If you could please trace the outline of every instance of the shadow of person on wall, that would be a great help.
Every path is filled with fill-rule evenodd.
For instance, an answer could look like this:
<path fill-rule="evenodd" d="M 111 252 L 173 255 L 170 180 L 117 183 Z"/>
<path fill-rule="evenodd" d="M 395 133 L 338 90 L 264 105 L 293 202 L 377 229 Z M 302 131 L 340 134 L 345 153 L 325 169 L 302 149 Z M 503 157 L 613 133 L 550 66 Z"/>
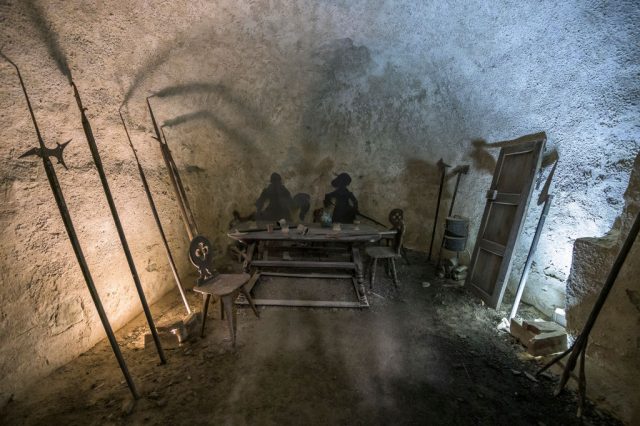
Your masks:
<path fill-rule="evenodd" d="M 291 222 L 291 212 L 293 205 L 293 200 L 289 191 L 283 184 L 281 175 L 275 172 L 271 174 L 270 183 L 261 193 L 255 204 L 256 206 L 256 220 L 263 221 L 275 221 L 283 219 Z"/>
<path fill-rule="evenodd" d="M 358 211 L 358 203 L 356 198 L 352 192 L 347 189 L 352 180 L 348 173 L 343 172 L 338 175 L 331 183 L 335 190 L 325 195 L 324 202 L 325 205 L 332 204 L 334 205 L 332 220 L 335 223 L 353 223 L 353 222 Z"/>

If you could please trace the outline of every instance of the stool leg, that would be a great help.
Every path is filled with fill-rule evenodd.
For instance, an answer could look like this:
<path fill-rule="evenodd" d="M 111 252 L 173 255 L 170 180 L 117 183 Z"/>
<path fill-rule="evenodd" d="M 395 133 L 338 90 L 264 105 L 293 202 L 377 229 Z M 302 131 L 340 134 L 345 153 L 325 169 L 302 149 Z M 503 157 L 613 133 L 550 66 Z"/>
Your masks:
<path fill-rule="evenodd" d="M 255 315 L 259 318 L 259 313 L 250 294 L 243 285 L 240 290 L 245 297 L 249 303 Z"/>
<path fill-rule="evenodd" d="M 375 279 L 377 264 L 377 258 L 374 258 L 373 260 L 371 272 L 370 289 L 373 289 L 373 287 Z"/>
<path fill-rule="evenodd" d="M 205 323 L 206 323 L 207 313 L 211 296 L 211 295 L 207 294 L 203 296 L 202 321 L 200 337 L 204 337 Z"/>
<path fill-rule="evenodd" d="M 235 347 L 236 336 L 235 323 L 235 319 L 233 309 L 233 299 L 232 295 L 226 295 L 221 297 L 221 300 L 223 305 L 229 328 L 230 335 L 233 347 Z"/>
<path fill-rule="evenodd" d="M 393 281 L 396 288 L 398 288 L 398 280 L 396 267 L 395 260 L 394 258 L 390 258 L 390 263 L 391 269 L 393 276 Z"/>

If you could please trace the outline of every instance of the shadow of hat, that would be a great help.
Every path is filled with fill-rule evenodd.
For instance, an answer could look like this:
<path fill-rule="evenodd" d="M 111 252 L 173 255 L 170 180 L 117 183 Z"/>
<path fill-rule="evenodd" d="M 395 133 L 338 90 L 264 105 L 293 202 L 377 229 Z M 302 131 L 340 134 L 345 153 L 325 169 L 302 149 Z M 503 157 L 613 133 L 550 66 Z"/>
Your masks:
<path fill-rule="evenodd" d="M 341 173 L 332 180 L 331 185 L 335 188 L 344 187 L 348 186 L 351 182 L 352 180 L 349 174 L 345 172 L 344 172 L 342 173 Z"/>

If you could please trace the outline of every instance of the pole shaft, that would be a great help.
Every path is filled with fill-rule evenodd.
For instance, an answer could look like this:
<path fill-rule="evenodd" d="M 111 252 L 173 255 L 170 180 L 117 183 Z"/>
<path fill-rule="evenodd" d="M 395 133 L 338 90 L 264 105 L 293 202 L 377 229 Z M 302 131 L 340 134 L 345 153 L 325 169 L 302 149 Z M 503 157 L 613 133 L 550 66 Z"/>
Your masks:
<path fill-rule="evenodd" d="M 117 231 L 139 298 L 155 344 L 160 360 L 162 364 L 166 363 L 166 358 L 143 289 L 119 216 L 108 182 L 90 123 L 87 117 L 76 85 L 72 82 L 74 93 L 81 116 L 82 126 L 97 170 L 100 178 L 101 182 Z"/>
<path fill-rule="evenodd" d="M 78 238 L 61 188 L 53 165 L 46 155 L 44 151 L 46 147 L 42 138 L 29 98 L 25 85 L 17 65 L 5 57 L 16 69 L 32 120 L 38 139 L 39 144 L 42 150 L 42 158 L 45 171 L 57 205 L 74 252 L 91 297 L 117 361 L 132 394 L 136 400 L 140 397 L 121 352 L 96 288 L 91 275 Z"/>
<path fill-rule="evenodd" d="M 180 198 L 185 210 L 188 223 L 192 234 L 195 235 L 199 235 L 194 215 L 189 203 L 188 198 L 181 179 L 178 168 L 174 160 L 163 128 L 161 128 L 161 131 L 164 142 L 163 146 L 166 152 L 167 157 L 178 188 Z"/>
<path fill-rule="evenodd" d="M 183 201 L 184 196 L 181 192 L 178 185 L 174 171 L 175 163 L 172 162 L 171 155 L 165 142 L 163 142 L 163 138 L 157 123 L 152 109 L 150 103 L 149 98 L 147 98 L 147 103 L 154 129 L 156 134 L 156 138 L 160 145 L 161 153 L 169 174 L 170 182 L 177 198 L 183 223 L 190 241 L 197 235 L 197 230 L 194 231 L 192 224 L 190 223 L 189 216 L 187 209 Z"/>
<path fill-rule="evenodd" d="M 457 176 L 453 194 L 448 214 L 448 218 L 452 216 L 453 209 L 460 181 L 462 173 L 459 172 Z M 438 255 L 437 265 L 439 268 L 443 246 L 444 248 L 445 239 L 443 238 L 441 242 L 441 243 Z"/>
<path fill-rule="evenodd" d="M 565 365 L 564 370 L 555 392 L 556 395 L 560 393 L 568 381 L 571 373 L 575 368 L 578 356 L 584 357 L 584 353 L 587 349 L 588 337 L 606 300 L 629 253 L 637 237 L 640 230 L 640 211 L 636 216 L 632 226 L 616 258 L 603 287 L 582 330 L 570 348 L 547 363 L 538 373 L 539 374 L 557 363 L 567 355 L 570 355 Z"/>
<path fill-rule="evenodd" d="M 640 211 L 636 216 L 632 226 L 616 258 L 607 278 L 581 333 L 576 340 L 574 345 L 574 349 L 569 356 L 565 368 L 565 370 L 558 385 L 559 389 L 564 387 L 568 380 L 570 371 L 574 370 L 580 351 L 586 351 L 586 346 L 589 335 L 610 292 L 638 234 L 640 230 Z"/>
<path fill-rule="evenodd" d="M 533 260 L 541 234 L 554 195 L 548 194 L 542 211 L 536 229 L 521 276 L 517 289 L 515 298 L 510 314 L 509 319 L 515 318 L 521 300 Z"/>
<path fill-rule="evenodd" d="M 461 179 L 462 173 L 458 173 L 458 175 L 456 179 L 456 182 L 452 198 L 448 214 L 449 217 L 452 216 L 453 209 L 456 198 L 459 185 Z"/>
<path fill-rule="evenodd" d="M 428 260 L 431 260 L 432 251 L 435 238 L 435 234 L 436 232 L 440 206 L 446 170 L 443 166 L 442 170 L 439 189 L 436 209 L 433 227 L 432 234 L 428 256 Z"/>
<path fill-rule="evenodd" d="M 186 297 L 185 292 L 178 274 L 176 265 L 170 250 L 166 236 L 163 229 L 155 203 L 153 199 L 149 185 L 135 149 L 133 145 L 125 123 L 121 113 L 120 117 L 137 164 L 140 177 L 157 227 L 161 237 L 173 276 L 188 314 L 191 314 L 191 309 Z"/>

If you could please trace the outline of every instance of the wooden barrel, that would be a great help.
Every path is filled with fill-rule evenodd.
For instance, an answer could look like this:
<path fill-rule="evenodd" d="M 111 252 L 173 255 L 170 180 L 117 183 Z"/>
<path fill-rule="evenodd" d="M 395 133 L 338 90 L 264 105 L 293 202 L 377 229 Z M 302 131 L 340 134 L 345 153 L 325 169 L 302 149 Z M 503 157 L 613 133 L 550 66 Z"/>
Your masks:
<path fill-rule="evenodd" d="M 458 216 L 446 217 L 445 233 L 443 243 L 445 249 L 457 252 L 464 251 L 466 247 L 466 243 L 468 235 L 469 220 L 466 218 Z"/>
<path fill-rule="evenodd" d="M 446 221 L 445 229 L 451 236 L 458 237 L 468 237 L 468 232 L 469 220 L 466 218 L 458 216 L 448 217 L 447 216 Z"/>
<path fill-rule="evenodd" d="M 467 237 L 462 237 L 447 235 L 447 231 L 445 231 L 444 242 L 444 248 L 448 250 L 457 252 L 464 251 L 466 246 Z"/>

